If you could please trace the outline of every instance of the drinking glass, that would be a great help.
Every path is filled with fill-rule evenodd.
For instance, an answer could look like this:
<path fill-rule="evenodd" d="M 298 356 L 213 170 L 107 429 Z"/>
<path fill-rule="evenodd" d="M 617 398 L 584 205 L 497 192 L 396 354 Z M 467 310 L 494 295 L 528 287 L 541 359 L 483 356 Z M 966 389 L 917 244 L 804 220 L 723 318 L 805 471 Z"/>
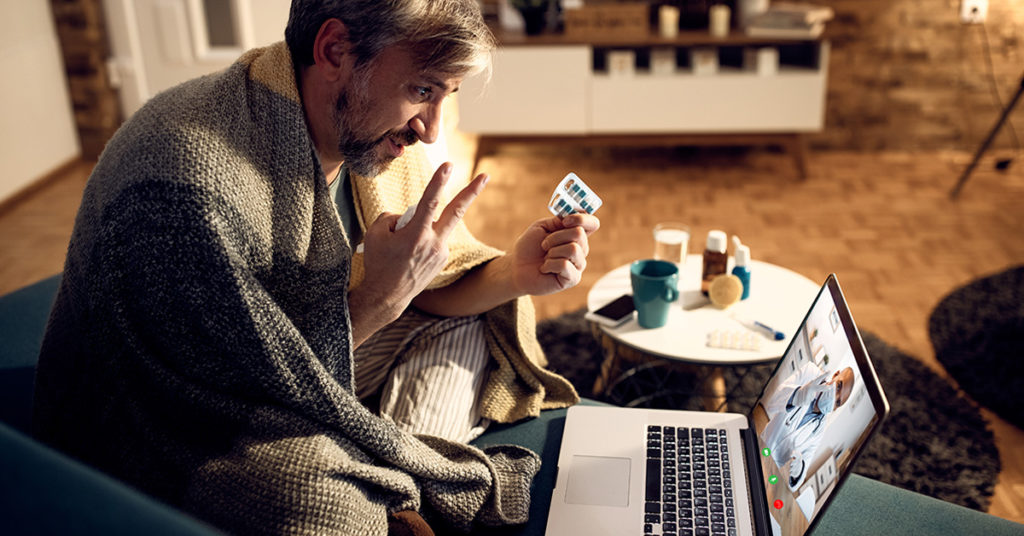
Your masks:
<path fill-rule="evenodd" d="M 673 222 L 664 222 L 655 226 L 653 233 L 655 244 L 654 259 L 663 260 L 680 265 L 685 263 L 690 235 L 690 228 L 684 224 Z"/>

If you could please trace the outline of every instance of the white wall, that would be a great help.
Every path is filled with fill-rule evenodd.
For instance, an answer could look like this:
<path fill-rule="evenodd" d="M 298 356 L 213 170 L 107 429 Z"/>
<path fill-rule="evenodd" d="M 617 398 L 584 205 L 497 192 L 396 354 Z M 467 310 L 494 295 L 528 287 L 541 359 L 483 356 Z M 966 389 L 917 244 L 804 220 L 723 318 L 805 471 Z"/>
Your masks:
<path fill-rule="evenodd" d="M 0 201 L 6 199 L 80 153 L 58 40 L 48 0 L 0 0 L 0 107 Z"/>

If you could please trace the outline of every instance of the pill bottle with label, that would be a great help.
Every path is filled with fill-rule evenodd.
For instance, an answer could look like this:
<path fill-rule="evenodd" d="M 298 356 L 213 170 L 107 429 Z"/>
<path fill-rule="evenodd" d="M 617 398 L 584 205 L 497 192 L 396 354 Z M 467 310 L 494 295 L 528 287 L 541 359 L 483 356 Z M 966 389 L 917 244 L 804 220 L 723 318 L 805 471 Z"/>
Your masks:
<path fill-rule="evenodd" d="M 701 289 L 702 293 L 707 296 L 711 280 L 717 276 L 726 273 L 728 264 L 727 247 L 727 237 L 726 233 L 720 230 L 711 230 L 708 234 L 706 244 L 706 248 L 703 254 L 703 265 Z"/>

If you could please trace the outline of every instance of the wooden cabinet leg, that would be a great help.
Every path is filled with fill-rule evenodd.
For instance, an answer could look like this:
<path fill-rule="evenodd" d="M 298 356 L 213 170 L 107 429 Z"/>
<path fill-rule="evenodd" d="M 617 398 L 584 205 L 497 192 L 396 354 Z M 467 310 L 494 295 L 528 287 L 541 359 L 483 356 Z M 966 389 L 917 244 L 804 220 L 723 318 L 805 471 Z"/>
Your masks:
<path fill-rule="evenodd" d="M 497 143 L 496 141 L 485 135 L 479 135 L 477 141 L 477 145 L 474 156 L 472 167 L 471 177 L 475 176 L 478 172 L 479 163 L 481 159 L 492 154 L 496 151 Z"/>
<path fill-rule="evenodd" d="M 790 151 L 793 156 L 799 179 L 802 181 L 807 179 L 808 175 L 807 164 L 807 159 L 808 153 L 805 135 L 797 133 L 792 135 L 790 142 Z"/>

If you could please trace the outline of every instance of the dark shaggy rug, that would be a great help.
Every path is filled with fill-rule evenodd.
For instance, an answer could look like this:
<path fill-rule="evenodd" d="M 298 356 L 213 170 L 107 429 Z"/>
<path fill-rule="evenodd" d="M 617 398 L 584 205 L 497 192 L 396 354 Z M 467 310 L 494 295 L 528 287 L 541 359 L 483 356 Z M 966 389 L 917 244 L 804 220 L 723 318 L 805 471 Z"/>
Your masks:
<path fill-rule="evenodd" d="M 1019 266 L 972 282 L 952 292 L 940 301 L 929 317 L 929 333 L 937 358 L 964 391 L 976 401 L 1020 428 L 1024 428 L 1024 353 L 1024 266 Z"/>
<path fill-rule="evenodd" d="M 873 361 L 891 406 L 890 416 L 855 463 L 854 471 L 867 477 L 981 511 L 987 509 L 1000 468 L 999 458 L 992 434 L 975 406 L 961 395 L 948 383 L 917 360 L 888 345 L 871 333 L 862 333 L 867 350 Z M 580 310 L 541 322 L 537 329 L 539 339 L 549 359 L 549 367 L 569 379 L 583 396 L 592 397 L 592 387 L 603 358 L 602 350 Z M 691 375 L 659 367 L 642 368 L 615 386 L 605 401 L 620 404 L 641 395 L 631 385 L 674 385 L 677 389 L 667 389 L 643 401 L 642 407 L 698 409 L 701 403 L 693 394 L 698 379 Z M 773 368 L 765 366 L 727 368 L 725 375 L 727 387 L 730 391 L 729 410 L 744 413 L 753 405 Z"/>

